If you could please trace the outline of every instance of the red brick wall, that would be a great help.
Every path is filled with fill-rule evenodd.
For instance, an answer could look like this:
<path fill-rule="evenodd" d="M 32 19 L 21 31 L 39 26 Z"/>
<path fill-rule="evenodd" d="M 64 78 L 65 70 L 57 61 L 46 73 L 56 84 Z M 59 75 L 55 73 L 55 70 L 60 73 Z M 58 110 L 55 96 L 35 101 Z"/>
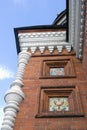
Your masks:
<path fill-rule="evenodd" d="M 17 115 L 15 125 L 14 130 L 87 130 L 87 0 L 86 2 L 86 7 L 85 26 L 85 33 L 84 37 L 83 56 L 83 60 L 82 64 L 75 56 L 61 56 L 37 57 L 32 57 L 27 67 L 26 66 L 26 70 L 24 78 L 24 86 L 23 90 L 26 96 L 25 100 L 21 103 L 20 107 L 20 111 Z M 37 115 L 38 107 L 38 100 L 39 88 L 42 86 L 65 86 L 73 85 L 77 86 L 79 90 L 79 94 L 82 105 L 83 112 L 84 116 L 82 117 L 75 117 L 53 118 L 35 118 L 36 113 Z M 41 75 L 41 71 L 42 61 L 44 60 L 51 59 L 68 58 L 66 57 L 74 59 L 73 60 L 76 76 L 76 78 L 71 78 L 47 79 L 39 79 L 39 78 Z"/>
<path fill-rule="evenodd" d="M 26 96 L 25 100 L 21 103 L 20 107 L 20 111 L 17 115 L 15 125 L 14 130 L 87 130 L 87 80 L 85 80 L 85 77 L 82 64 L 75 56 L 44 56 L 42 57 L 31 57 L 30 61 L 26 68 L 24 79 L 24 86 L 23 90 Z M 83 117 L 64 117 L 58 118 L 60 117 L 54 118 L 35 118 L 36 113 L 37 115 L 38 109 L 38 100 L 39 88 L 42 86 L 71 86 L 69 85 L 73 85 L 78 87 L 79 92 L 76 93 L 80 93 L 79 94 L 82 105 L 82 107 L 84 115 Z M 51 79 L 39 79 L 39 78 L 41 75 L 42 65 L 42 61 L 45 60 L 49 60 L 53 59 L 57 60 L 62 58 L 64 59 L 69 58 L 73 60 L 73 61 L 76 77 L 74 78 L 66 78 L 68 77 L 61 79 L 63 78 Z"/>

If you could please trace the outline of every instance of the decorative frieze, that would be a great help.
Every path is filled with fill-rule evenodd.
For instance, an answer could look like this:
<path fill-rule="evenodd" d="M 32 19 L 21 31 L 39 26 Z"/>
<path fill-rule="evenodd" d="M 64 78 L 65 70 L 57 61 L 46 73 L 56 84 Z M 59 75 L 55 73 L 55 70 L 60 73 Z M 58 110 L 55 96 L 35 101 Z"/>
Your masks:
<path fill-rule="evenodd" d="M 62 43 L 59 45 L 54 45 L 56 44 L 52 45 L 54 44 L 50 45 L 50 43 L 47 47 L 47 44 L 45 47 L 43 43 L 43 46 L 33 46 L 35 47 L 32 46 L 27 48 L 32 51 L 31 52 L 33 55 L 38 49 L 42 55 L 47 48 L 50 54 L 51 53 L 56 49 L 57 49 L 59 53 L 62 52 L 63 49 L 66 49 L 68 53 L 69 52 L 71 51 L 72 44 L 71 46 L 69 43 L 65 43 L 64 45 L 64 41 L 62 45 Z M 21 50 L 25 49 L 23 45 L 21 48 L 23 49 Z"/>
<path fill-rule="evenodd" d="M 30 49 L 32 54 L 34 54 L 38 49 L 42 55 L 47 48 L 50 54 L 51 53 L 55 50 L 53 49 L 57 49 L 59 54 L 61 51 L 62 53 L 63 48 L 65 48 L 69 53 L 71 50 L 71 46 L 74 46 L 71 44 L 66 42 L 66 31 L 62 31 L 58 32 L 41 32 L 37 33 L 39 32 L 31 33 L 20 33 L 18 34 L 20 46 L 21 50 L 25 50 L 27 48 L 29 51 Z"/>
<path fill-rule="evenodd" d="M 59 38 L 57 37 L 62 37 L 66 35 L 66 32 L 64 31 L 57 31 L 55 32 L 42 32 L 28 33 L 19 33 L 18 35 L 19 39 L 22 39 L 27 38 L 25 39 L 30 38 L 32 41 L 33 38 L 37 38 L 35 39 L 42 38 L 50 38 L 48 37 L 52 38 L 53 37 L 54 38 L 55 37 Z M 31 39 L 31 38 L 32 38 L 32 39 Z"/>

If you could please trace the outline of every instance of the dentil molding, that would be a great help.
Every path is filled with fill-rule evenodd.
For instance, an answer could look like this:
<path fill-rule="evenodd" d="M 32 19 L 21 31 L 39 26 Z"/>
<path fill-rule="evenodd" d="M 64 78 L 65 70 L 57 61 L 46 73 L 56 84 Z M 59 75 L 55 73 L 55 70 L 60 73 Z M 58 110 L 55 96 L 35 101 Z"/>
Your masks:
<path fill-rule="evenodd" d="M 26 33 L 19 33 L 18 36 L 20 45 L 21 51 L 30 49 L 32 54 L 33 54 L 37 51 L 35 50 L 39 50 L 41 53 L 42 54 L 44 53 L 45 49 L 48 49 L 50 54 L 51 53 L 55 50 L 53 49 L 57 49 L 59 51 L 57 52 L 62 52 L 63 48 L 67 48 L 66 49 L 69 53 L 71 50 L 72 45 L 71 44 L 66 42 L 66 31 L 57 31 L 55 32 L 42 32 Z"/>

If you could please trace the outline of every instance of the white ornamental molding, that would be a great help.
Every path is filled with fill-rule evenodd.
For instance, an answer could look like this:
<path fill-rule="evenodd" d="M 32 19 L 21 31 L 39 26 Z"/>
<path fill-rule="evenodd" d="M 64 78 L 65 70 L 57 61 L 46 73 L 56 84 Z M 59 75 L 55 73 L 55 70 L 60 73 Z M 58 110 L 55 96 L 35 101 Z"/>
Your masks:
<path fill-rule="evenodd" d="M 62 42 L 66 40 L 66 31 L 63 31 L 59 32 L 43 32 L 39 33 L 35 32 L 36 33 L 20 33 L 18 34 L 19 42 L 20 44 L 25 43 L 29 43 L 30 47 L 32 44 L 35 46 L 37 45 L 35 44 L 42 43 L 46 42 L 45 43 L 47 42 L 52 42 L 53 41 L 60 42 L 58 41 Z"/>
<path fill-rule="evenodd" d="M 57 46 L 58 52 L 62 52 L 63 48 L 63 46 Z"/>
<path fill-rule="evenodd" d="M 70 46 L 66 45 L 66 49 L 69 53 L 70 52 L 72 47 L 69 45 Z"/>
<path fill-rule="evenodd" d="M 55 50 L 53 49 L 57 49 L 59 53 L 62 52 L 63 48 L 67 48 L 66 49 L 69 53 L 71 49 L 70 50 L 71 46 L 74 46 L 71 44 L 66 42 L 66 31 L 59 31 L 61 32 L 57 31 L 59 32 L 55 31 L 57 32 L 43 32 L 27 33 L 19 33 L 18 35 L 20 47 L 22 51 L 26 49 L 26 48 L 32 51 L 31 52 L 33 55 L 38 49 L 42 55 L 43 54 L 46 48 L 47 50 L 48 48 L 49 53 L 51 53 Z"/>
<path fill-rule="evenodd" d="M 31 51 L 33 55 L 37 49 L 37 47 L 33 46 L 30 48 Z M 23 47 L 21 47 L 22 49 L 23 51 Z M 25 48 L 25 47 L 24 46 L 24 48 Z"/>
<path fill-rule="evenodd" d="M 54 50 L 54 46 L 48 46 L 48 49 L 51 54 Z"/>
<path fill-rule="evenodd" d="M 44 53 L 45 47 L 46 46 L 40 46 L 39 49 L 42 55 Z"/>
<path fill-rule="evenodd" d="M 52 53 L 55 49 L 57 49 L 59 53 L 62 52 L 62 50 L 65 48 L 67 50 L 67 52 L 70 52 L 73 45 L 70 44 L 70 43 L 67 43 L 67 42 L 59 42 L 58 44 L 57 42 L 40 43 L 36 44 L 36 46 L 33 46 L 33 43 L 32 46 L 29 46 L 29 44 L 28 43 L 23 43 L 21 44 L 21 48 L 22 50 L 25 49 L 26 46 L 28 49 L 31 50 L 31 53 L 34 54 L 38 49 L 42 55 L 44 53 L 45 49 L 48 49 L 49 53 Z M 61 47 L 62 48 L 61 51 L 59 51 Z M 34 45 L 35 45 L 35 44 Z M 58 48 L 59 48 L 59 49 Z"/>
<path fill-rule="evenodd" d="M 66 34 L 66 32 L 64 31 L 57 31 L 53 32 L 41 32 L 27 33 L 19 33 L 18 36 L 20 40 L 25 38 L 31 40 L 31 42 L 33 38 L 34 39 L 37 39 L 40 38 L 38 39 L 42 38 L 49 39 L 47 38 L 52 38 L 56 37 L 56 38 L 65 36 Z M 31 39 L 31 38 L 32 38 L 32 39 Z"/>
<path fill-rule="evenodd" d="M 82 51 L 79 51 L 82 49 L 83 51 L 83 42 L 84 28 L 85 14 L 85 4 L 86 0 L 69 0 L 69 41 L 72 45 L 73 43 L 74 50 L 76 51 L 76 55 L 78 58 L 82 58 Z"/>

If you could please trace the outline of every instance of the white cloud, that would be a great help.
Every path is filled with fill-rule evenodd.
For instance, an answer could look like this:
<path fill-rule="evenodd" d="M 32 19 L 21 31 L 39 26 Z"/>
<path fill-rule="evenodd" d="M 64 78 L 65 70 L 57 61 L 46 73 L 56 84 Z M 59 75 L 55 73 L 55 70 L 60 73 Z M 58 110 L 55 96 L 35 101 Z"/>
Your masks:
<path fill-rule="evenodd" d="M 6 79 L 9 78 L 14 78 L 14 73 L 5 66 L 0 65 L 0 80 Z"/>
<path fill-rule="evenodd" d="M 0 128 L 1 128 L 4 115 L 3 108 L 4 107 L 0 107 Z"/>

